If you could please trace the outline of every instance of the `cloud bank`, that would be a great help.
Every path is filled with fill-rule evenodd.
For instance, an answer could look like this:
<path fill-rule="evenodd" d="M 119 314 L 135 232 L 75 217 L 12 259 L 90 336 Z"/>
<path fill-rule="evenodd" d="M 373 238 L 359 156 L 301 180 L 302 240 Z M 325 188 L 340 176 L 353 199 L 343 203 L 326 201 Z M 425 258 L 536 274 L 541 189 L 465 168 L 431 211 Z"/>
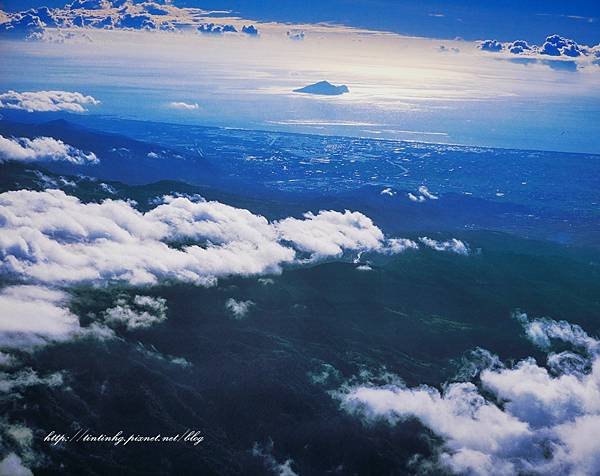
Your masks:
<path fill-rule="evenodd" d="M 77 92 L 57 91 L 46 91 L 18 92 L 10 90 L 0 94 L 0 108 L 23 110 L 30 112 L 49 112 L 62 111 L 80 113 L 87 111 L 86 106 L 92 105 L 95 106 L 100 104 L 100 101 L 91 96 Z"/>
<path fill-rule="evenodd" d="M 357 212 L 322 211 L 317 214 L 308 213 L 302 218 L 290 218 L 272 222 L 249 211 L 214 202 L 193 202 L 186 198 L 164 197 L 166 202 L 145 213 L 138 212 L 131 203 L 118 200 L 106 200 L 100 203 L 83 203 L 59 190 L 33 191 L 21 190 L 0 194 L 0 221 L 4 229 L 0 239 L 0 272 L 29 281 L 50 284 L 122 281 L 135 285 L 152 284 L 161 279 L 171 279 L 205 285 L 213 284 L 218 277 L 233 275 L 252 275 L 280 272 L 282 265 L 330 257 L 339 257 L 346 251 L 368 251 L 390 253 L 404 248 L 394 241 L 387 242 L 382 231 L 366 216 Z M 298 251 L 306 257 L 301 260 Z"/>
<path fill-rule="evenodd" d="M 529 320 L 525 313 L 515 316 L 524 327 L 526 336 L 548 352 L 546 366 L 539 365 L 533 358 L 527 358 L 511 366 L 504 366 L 497 357 L 488 354 L 487 365 L 479 372 L 479 384 L 467 381 L 448 383 L 441 390 L 428 386 L 409 388 L 397 380 L 385 385 L 366 383 L 344 386 L 335 395 L 344 410 L 367 421 L 382 420 L 392 425 L 414 417 L 445 441 L 434 462 L 443 469 L 462 474 L 488 475 L 540 474 L 544 475 L 563 474 L 585 475 L 600 473 L 600 442 L 595 434 L 600 423 L 600 356 L 597 351 L 600 341 L 588 335 L 578 326 L 546 319 Z M 573 348 L 556 353 L 550 350 L 554 343 Z"/>
<path fill-rule="evenodd" d="M 169 102 L 169 107 L 173 109 L 186 110 L 198 110 L 200 106 L 196 103 L 176 102 L 175 102 Z"/>
<path fill-rule="evenodd" d="M 49 137 L 40 137 L 32 139 L 24 138 L 6 138 L 0 134 L 0 163 L 7 160 L 23 162 L 58 161 L 65 161 L 77 164 L 92 164 L 100 162 L 97 157 L 93 152 L 86 153 L 59 140 Z"/>

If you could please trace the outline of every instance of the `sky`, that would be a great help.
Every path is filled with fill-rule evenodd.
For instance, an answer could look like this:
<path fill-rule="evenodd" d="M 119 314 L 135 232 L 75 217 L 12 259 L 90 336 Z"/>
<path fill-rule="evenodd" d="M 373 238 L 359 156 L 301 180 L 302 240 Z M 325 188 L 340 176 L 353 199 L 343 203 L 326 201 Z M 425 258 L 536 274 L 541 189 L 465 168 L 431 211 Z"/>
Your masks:
<path fill-rule="evenodd" d="M 77 91 L 94 97 L 101 103 L 88 108 L 88 113 L 139 119 L 218 126 L 531 149 L 600 153 L 600 140 L 596 125 L 600 116 L 600 66 L 592 46 L 599 44 L 597 8 L 589 2 L 573 2 L 562 6 L 556 2 L 503 2 L 470 9 L 467 2 L 431 2 L 331 1 L 301 9 L 284 0 L 277 9 L 269 2 L 202 2 L 203 9 L 233 10 L 229 12 L 200 12 L 183 8 L 198 2 L 180 1 L 169 7 L 169 15 L 150 16 L 157 26 L 153 31 L 119 28 L 110 30 L 88 27 L 47 28 L 37 41 L 0 35 L 4 66 L 0 76 L 0 90 L 30 91 L 49 90 Z M 538 53 L 547 35 L 557 33 L 574 39 L 585 54 L 574 57 L 563 54 L 557 57 Z M 349 86 L 349 93 L 334 97 L 294 93 L 294 89 L 322 80 Z M 197 25 L 212 23 L 235 25 L 239 33 L 203 34 L 196 32 Z M 508 43 L 523 38 L 539 49 L 519 54 L 508 53 Z M 504 43 L 501 52 L 481 50 L 481 40 L 497 39 Z M 192 22 L 174 32 L 154 31 L 170 20 L 179 25 Z M 91 21 L 116 11 L 82 11 Z M 259 35 L 240 34 L 242 26 L 254 24 Z M 4 2 L 6 11 L 16 8 L 15 2 Z"/>
<path fill-rule="evenodd" d="M 452 39 L 458 36 L 472 41 L 490 36 L 503 41 L 508 41 L 518 37 L 532 42 L 540 41 L 552 31 L 574 39 L 579 42 L 598 42 L 598 22 L 600 18 L 600 3 L 587 0 L 564 1 L 548 0 L 502 0 L 491 2 L 464 0 L 442 1 L 436 0 L 330 0 L 315 2 L 299 2 L 295 0 L 173 0 L 173 4 L 182 7 L 194 7 L 219 10 L 230 10 L 242 17 L 265 21 L 304 23 L 330 22 L 363 28 L 400 33 L 405 35 Z M 62 7 L 66 0 L 1 0 L 0 9 L 15 11 L 41 6 Z"/>

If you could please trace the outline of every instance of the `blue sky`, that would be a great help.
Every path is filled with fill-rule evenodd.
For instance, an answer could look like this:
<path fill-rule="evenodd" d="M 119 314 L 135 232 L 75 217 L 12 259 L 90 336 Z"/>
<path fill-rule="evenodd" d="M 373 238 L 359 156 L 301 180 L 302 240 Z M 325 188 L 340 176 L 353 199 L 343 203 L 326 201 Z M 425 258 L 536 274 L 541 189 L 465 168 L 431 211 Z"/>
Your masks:
<path fill-rule="evenodd" d="M 493 37 L 505 42 L 519 37 L 532 42 L 539 42 L 551 31 L 573 38 L 580 42 L 599 42 L 600 3 L 592 1 L 529 1 L 502 0 L 493 2 L 465 0 L 446 1 L 418 0 L 403 1 L 377 0 L 333 0 L 314 2 L 300 2 L 292 0 L 267 0 L 259 1 L 233 0 L 198 2 L 194 0 L 180 0 L 177 4 L 193 6 L 200 5 L 204 8 L 226 8 L 241 12 L 242 16 L 277 21 L 308 22 L 330 21 L 370 29 L 391 31 L 407 35 L 452 39 L 458 36 L 470 40 Z"/>
<path fill-rule="evenodd" d="M 193 124 L 505 147 L 600 153 L 600 141 L 596 125 L 600 117 L 600 69 L 595 54 L 598 7 L 588 2 L 521 2 L 498 2 L 470 8 L 464 0 L 447 4 L 439 2 L 332 1 L 301 7 L 295 2 L 202 2 L 204 9 L 234 10 L 230 13 L 198 13 L 182 7 L 199 3 L 179 1 L 169 8 L 168 15 L 153 17 L 157 31 L 162 22 L 188 25 L 176 32 L 124 30 L 74 26 L 48 27 L 37 41 L 0 36 L 4 65 L 0 89 L 20 91 L 53 90 L 76 91 L 94 96 L 101 102 L 87 113 Z M 582 44 L 580 56 L 548 56 L 540 53 L 545 36 L 557 32 Z M 350 92 L 338 97 L 301 95 L 292 91 L 319 80 L 348 85 Z M 235 25 L 239 33 L 211 35 L 197 33 L 196 26 L 210 22 Z M 519 55 L 508 53 L 509 41 L 525 39 L 538 47 Z M 494 38 L 505 42 L 500 52 L 481 51 L 479 40 Z M 89 22 L 118 12 L 114 10 L 82 12 Z M 256 24 L 259 36 L 241 34 L 243 25 Z M 302 33 L 300 41 L 291 41 L 293 33 Z M 15 2 L 5 2 L 5 8 L 15 8 Z M 60 9 L 58 17 L 69 15 Z"/>
<path fill-rule="evenodd" d="M 494 2 L 465 0 L 442 1 L 426 0 L 328 0 L 309 2 L 300 2 L 296 0 L 173 0 L 173 4 L 182 7 L 197 7 L 207 9 L 225 9 L 237 12 L 243 17 L 266 21 L 275 21 L 299 23 L 334 22 L 357 27 L 397 32 L 401 34 L 450 39 L 459 36 L 468 40 L 473 40 L 492 37 L 505 42 L 519 38 L 538 43 L 549 34 L 554 32 L 574 39 L 579 42 L 597 44 L 600 40 L 600 2 L 585 0 L 566 1 L 546 0 L 499 0 Z M 52 7 L 64 6 L 66 0 L 2 0 L 0 4 L 0 9 L 15 11 L 46 5 Z"/>

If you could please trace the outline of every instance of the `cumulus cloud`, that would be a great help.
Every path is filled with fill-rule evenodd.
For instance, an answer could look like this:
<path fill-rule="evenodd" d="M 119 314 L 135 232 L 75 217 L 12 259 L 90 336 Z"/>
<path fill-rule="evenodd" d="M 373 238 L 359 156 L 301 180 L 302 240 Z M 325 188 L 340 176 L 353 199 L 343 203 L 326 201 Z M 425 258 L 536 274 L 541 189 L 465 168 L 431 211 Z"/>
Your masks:
<path fill-rule="evenodd" d="M 238 301 L 230 297 L 225 304 L 226 309 L 231 313 L 235 320 L 239 320 L 243 319 L 248 313 L 251 307 L 255 305 L 254 301 L 248 300 L 242 301 Z"/>
<path fill-rule="evenodd" d="M 33 476 L 31 470 L 24 466 L 22 461 L 20 457 L 12 451 L 5 457 L 0 461 L 0 476 Z"/>
<path fill-rule="evenodd" d="M 409 249 L 418 249 L 418 244 L 410 239 L 400 238 L 391 238 L 387 240 L 386 245 L 382 250 L 383 253 L 390 254 L 396 254 L 401 253 Z"/>
<path fill-rule="evenodd" d="M 255 37 L 259 35 L 258 28 L 253 25 L 244 25 L 239 18 L 232 19 L 236 24 L 217 24 L 209 21 L 213 12 L 193 8 L 177 7 L 170 2 L 160 1 L 156 2 L 115 0 L 78 0 L 61 8 L 52 8 L 42 7 L 20 12 L 9 13 L 4 16 L 4 21 L 0 22 L 0 34 L 30 40 L 52 41 L 58 35 L 50 34 L 61 30 L 106 29 L 180 31 L 195 28 L 201 34 L 221 35 L 225 33 L 236 33 L 241 29 L 242 34 Z M 69 39 L 79 36 L 70 30 L 62 39 Z"/>
<path fill-rule="evenodd" d="M 507 46 L 508 51 L 513 54 L 521 54 L 529 51 L 533 51 L 533 47 L 528 44 L 525 40 L 518 40 L 511 43 Z"/>
<path fill-rule="evenodd" d="M 198 26 L 197 29 L 198 33 L 207 34 L 220 35 L 226 33 L 236 33 L 237 29 L 233 25 L 225 24 L 205 23 Z"/>
<path fill-rule="evenodd" d="M 0 134 L 0 162 L 10 160 L 24 162 L 49 161 L 67 161 L 75 164 L 98 163 L 99 161 L 95 154 L 91 152 L 86 153 L 59 140 L 49 137 L 38 137 L 33 139 L 23 138 L 6 138 Z"/>
<path fill-rule="evenodd" d="M 585 361 L 588 365 L 580 369 L 569 366 L 550 368 L 539 365 L 533 358 L 527 358 L 507 368 L 496 358 L 488 359 L 489 365 L 479 373 L 479 384 L 463 381 L 446 384 L 442 391 L 428 386 L 408 388 L 399 381 L 378 385 L 367 382 L 346 385 L 333 395 L 340 401 L 343 409 L 368 421 L 383 420 L 392 425 L 410 418 L 416 418 L 443 439 L 444 443 L 437 456 L 437 463 L 446 469 L 461 474 L 487 475 L 540 474 L 574 474 L 578 475 L 597 474 L 600 470 L 600 440 L 595 436 L 600 422 L 600 357 L 597 352 L 599 341 L 584 332 L 580 327 L 548 319 L 530 320 L 520 313 L 517 317 L 524 325 L 527 337 L 547 348 L 547 341 L 539 336 L 575 346 L 573 351 L 564 351 Z M 549 352 L 548 363 L 557 354 Z"/>
<path fill-rule="evenodd" d="M 514 317 L 522 324 L 529 339 L 541 349 L 546 350 L 550 350 L 552 340 L 559 340 L 584 349 L 590 352 L 595 352 L 598 347 L 598 340 L 591 337 L 579 326 L 563 321 L 559 321 L 543 318 L 530 321 L 526 313 L 517 312 Z"/>
<path fill-rule="evenodd" d="M 485 40 L 481 42 L 480 41 L 479 47 L 482 51 L 495 52 L 499 52 L 503 50 L 504 49 L 504 45 L 496 40 Z"/>
<path fill-rule="evenodd" d="M 194 201 L 181 197 L 165 197 L 164 203 L 145 213 L 138 212 L 130 202 L 108 199 L 100 203 L 83 203 L 59 190 L 34 191 L 23 190 L 0 193 L 0 221 L 4 229 L 0 239 L 0 271 L 23 279 L 46 283 L 105 282 L 119 280 L 138 285 L 155 283 L 160 279 L 173 279 L 210 286 L 219 277 L 230 275 L 253 275 L 279 272 L 282 264 L 300 262 L 297 251 L 309 254 L 311 259 L 341 256 L 345 250 L 388 252 L 388 245 L 381 230 L 366 216 L 357 212 L 322 211 L 317 214 L 307 213 L 302 219 L 292 218 L 272 222 L 247 210 L 232 207 L 218 202 Z"/>
<path fill-rule="evenodd" d="M 186 110 L 198 110 L 200 106 L 196 103 L 176 102 L 175 102 L 169 102 L 169 107 L 173 109 Z"/>
<path fill-rule="evenodd" d="M 124 326 L 129 330 L 145 329 L 153 326 L 166 320 L 167 305 L 165 298 L 137 295 L 131 300 L 124 298 L 118 299 L 114 306 L 108 309 L 104 313 L 104 321 L 110 325 Z"/>
<path fill-rule="evenodd" d="M 258 36 L 259 34 L 259 32 L 257 28 L 253 25 L 247 25 L 249 26 L 244 25 L 242 28 L 242 32 L 250 36 Z"/>
<path fill-rule="evenodd" d="M 389 188 L 385 188 L 379 193 L 382 195 L 394 196 L 397 193 L 392 190 L 394 189 L 387 187 Z"/>
<path fill-rule="evenodd" d="M 344 250 L 378 250 L 382 248 L 384 237 L 382 231 L 366 216 L 358 212 L 351 212 L 347 210 L 343 213 L 332 211 L 323 211 L 316 215 L 310 212 L 304 214 L 304 219 L 288 218 L 278 222 L 276 227 L 282 239 L 293 242 L 300 250 L 311 253 L 312 257 L 338 256 L 342 254 Z"/>
<path fill-rule="evenodd" d="M 21 12 L 13 15 L 9 15 L 7 21 L 0 23 L 0 34 L 13 36 L 14 37 L 26 37 L 31 34 L 39 33 L 43 31 L 46 24 L 38 15 L 31 12 Z"/>
<path fill-rule="evenodd" d="M 69 311 L 65 304 L 68 300 L 68 296 L 64 292 L 39 286 L 27 285 L 17 285 L 4 288 L 0 292 L 0 348 L 31 348 L 52 341 L 62 341 L 72 338 L 80 329 L 78 318 Z"/>
<path fill-rule="evenodd" d="M 101 103 L 93 97 L 88 95 L 84 95 L 78 92 L 56 91 L 17 92 L 11 90 L 0 94 L 0 108 L 24 110 L 30 112 L 64 111 L 81 113 L 87 110 L 85 106 L 92 105 L 97 105 Z"/>
<path fill-rule="evenodd" d="M 497 53 L 507 51 L 512 54 L 519 55 L 527 55 L 532 56 L 541 55 L 557 57 L 565 57 L 574 58 L 593 54 L 593 49 L 579 44 L 573 40 L 554 34 L 547 37 L 545 41 L 542 45 L 533 45 L 524 40 L 518 40 L 506 43 L 502 43 L 495 40 L 486 40 L 479 43 L 479 49 L 484 51 Z"/>
<path fill-rule="evenodd" d="M 560 56 L 562 55 L 572 57 L 577 57 L 587 53 L 588 52 L 574 41 L 555 34 L 547 37 L 546 40 L 539 50 L 540 54 L 552 56 Z"/>
<path fill-rule="evenodd" d="M 424 245 L 437 251 L 447 251 L 455 253 L 462 255 L 468 255 L 470 252 L 468 245 L 462 241 L 454 238 L 446 241 L 440 241 L 432 239 L 428 237 L 420 237 L 419 240 Z"/>

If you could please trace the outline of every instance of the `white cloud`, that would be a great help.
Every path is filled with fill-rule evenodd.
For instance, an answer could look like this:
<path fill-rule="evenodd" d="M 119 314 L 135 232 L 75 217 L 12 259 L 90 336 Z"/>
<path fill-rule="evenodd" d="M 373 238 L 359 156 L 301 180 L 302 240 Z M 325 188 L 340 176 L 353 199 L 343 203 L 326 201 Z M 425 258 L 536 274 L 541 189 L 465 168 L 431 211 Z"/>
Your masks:
<path fill-rule="evenodd" d="M 421 203 L 425 201 L 426 200 L 425 197 L 421 196 L 417 196 L 410 192 L 406 194 L 410 201 Z"/>
<path fill-rule="evenodd" d="M 182 357 L 178 357 L 166 354 L 161 353 L 155 350 L 155 348 L 149 349 L 139 342 L 136 347 L 137 351 L 141 354 L 148 358 L 154 359 L 174 365 L 176 365 L 184 368 L 188 368 L 192 366 L 192 363 Z"/>
<path fill-rule="evenodd" d="M 562 37 L 556 33 L 547 37 L 544 43 L 540 46 L 531 44 L 524 40 L 518 40 L 508 43 L 504 43 L 494 40 L 486 40 L 479 43 L 479 49 L 484 51 L 496 53 L 507 52 L 517 55 L 562 57 L 571 58 L 586 56 L 593 54 L 593 48 L 578 44 L 572 39 Z"/>
<path fill-rule="evenodd" d="M 18 391 L 22 389 L 34 386 L 42 385 L 50 387 L 57 387 L 62 385 L 64 380 L 62 372 L 56 372 L 41 378 L 36 371 L 30 368 L 27 368 L 11 374 L 0 372 L 0 393 L 11 394 L 14 390 Z"/>
<path fill-rule="evenodd" d="M 499 52 L 503 50 L 504 48 L 504 44 L 496 40 L 485 40 L 481 42 L 480 43 L 478 47 L 483 51 L 494 52 Z"/>
<path fill-rule="evenodd" d="M 15 357 L 9 354 L 4 352 L 0 352 L 0 367 L 2 367 L 6 368 L 11 367 L 17 363 Z"/>
<path fill-rule="evenodd" d="M 188 110 L 198 110 L 200 106 L 196 103 L 176 102 L 171 102 L 170 104 L 169 102 L 169 107 L 173 109 Z"/>
<path fill-rule="evenodd" d="M 428 188 L 424 185 L 418 187 L 418 192 L 420 192 L 416 195 L 411 192 L 407 193 L 407 197 L 413 202 L 422 203 L 429 199 L 430 200 L 438 200 L 439 197 L 430 192 Z"/>
<path fill-rule="evenodd" d="M 254 301 L 248 300 L 242 301 L 238 301 L 232 298 L 230 298 L 225 302 L 225 306 L 228 311 L 230 311 L 235 320 L 239 320 L 243 319 L 248 313 L 251 307 L 255 305 Z"/>
<path fill-rule="evenodd" d="M 0 462 L 0 476 L 33 476 L 33 473 L 28 468 L 24 466 L 22 461 L 20 457 L 13 452 L 11 452 L 5 457 Z"/>
<path fill-rule="evenodd" d="M 382 248 L 384 237 L 382 231 L 366 216 L 358 212 L 351 212 L 347 210 L 343 213 L 332 211 L 321 211 L 317 216 L 310 212 L 304 214 L 304 219 L 288 218 L 277 223 L 276 227 L 282 239 L 293 242 L 300 250 L 311 253 L 313 257 L 340 256 L 344 250 L 378 250 Z"/>
<path fill-rule="evenodd" d="M 426 237 L 420 237 L 418 240 L 426 246 L 431 248 L 437 251 L 447 251 L 452 252 L 463 255 L 468 255 L 470 252 L 468 245 L 462 241 L 454 238 L 446 241 L 439 241 Z"/>
<path fill-rule="evenodd" d="M 317 214 L 307 213 L 303 219 L 289 218 L 271 223 L 262 216 L 217 202 L 191 201 L 186 198 L 166 197 L 164 203 L 146 213 L 138 212 L 131 203 L 115 200 L 85 204 L 59 190 L 39 192 L 21 190 L 0 194 L 0 220 L 5 225 L 0 240 L 0 271 L 38 282 L 54 283 L 103 282 L 121 280 L 134 284 L 154 284 L 160 279 L 173 279 L 205 285 L 213 284 L 218 277 L 230 275 L 252 275 L 279 272 L 282 264 L 297 262 L 296 250 L 310 253 L 312 259 L 340 256 L 345 250 L 388 252 L 398 248 L 397 243 L 388 250 L 382 231 L 366 216 L 357 212 L 322 211 Z M 197 244 L 176 246 L 191 240 Z"/>
<path fill-rule="evenodd" d="M 7 425 L 2 428 L 7 435 L 21 447 L 26 448 L 30 448 L 33 441 L 33 433 L 31 429 L 25 426 L 18 424 L 11 425 Z"/>
<path fill-rule="evenodd" d="M 44 344 L 50 341 L 63 341 L 69 339 L 80 330 L 78 318 L 69 311 L 65 304 L 69 297 L 63 292 L 39 286 L 26 285 L 10 286 L 0 290 L 0 348 L 29 348 Z"/>
<path fill-rule="evenodd" d="M 167 308 L 165 299 L 151 296 L 135 295 L 132 301 L 123 298 L 117 299 L 116 305 L 108 309 L 104 313 L 104 319 L 106 323 L 113 325 L 123 325 L 129 330 L 144 329 L 165 321 Z"/>
<path fill-rule="evenodd" d="M 6 138 L 0 135 L 0 163 L 4 161 L 9 160 L 24 162 L 49 161 L 67 161 L 76 164 L 96 163 L 100 161 L 93 152 L 86 153 L 59 140 L 49 137 L 38 137 L 33 139 L 23 138 Z"/>
<path fill-rule="evenodd" d="M 10 90 L 0 94 L 0 108 L 17 109 L 32 112 L 64 111 L 81 113 L 87 110 L 84 106 L 93 105 L 99 105 L 100 101 L 91 96 L 82 94 L 78 92 L 56 91 L 44 91 L 18 92 Z"/>
<path fill-rule="evenodd" d="M 388 188 L 383 189 L 380 193 L 382 195 L 394 196 L 397 193 L 393 191 L 393 189 L 388 187 Z"/>
<path fill-rule="evenodd" d="M 586 361 L 587 369 L 577 369 L 567 366 L 549 369 L 536 363 L 532 358 L 525 359 L 510 367 L 503 367 L 496 358 L 496 364 L 481 371 L 479 387 L 470 382 L 458 382 L 446 384 L 442 391 L 428 386 L 409 388 L 398 382 L 382 385 L 367 383 L 347 385 L 333 395 L 340 400 L 343 409 L 368 421 L 382 419 L 393 425 L 414 416 L 445 441 L 438 456 L 438 464 L 456 473 L 480 475 L 495 474 L 564 474 L 583 475 L 600 473 L 600 441 L 596 435 L 600 419 L 600 357 L 597 352 L 599 342 L 586 334 L 577 325 L 567 329 L 566 323 L 546 319 L 529 321 L 526 316 L 521 315 L 517 318 L 524 324 L 527 336 L 538 344 L 540 332 L 530 333 L 532 327 L 538 326 L 552 338 L 585 349 L 578 357 Z M 557 355 L 549 353 L 548 360 Z"/>
<path fill-rule="evenodd" d="M 115 195 L 117 192 L 115 188 L 108 184 L 101 182 L 103 183 L 99 183 L 100 188 L 104 191 L 112 195 Z"/>
<path fill-rule="evenodd" d="M 432 200 L 437 200 L 439 197 L 431 193 L 428 188 L 424 185 L 423 185 L 419 187 L 418 190 L 425 198 Z"/>
<path fill-rule="evenodd" d="M 401 253 L 409 249 L 418 249 L 418 244 L 410 239 L 400 238 L 391 238 L 386 241 L 386 245 L 382 251 L 383 253 L 388 254 L 396 254 Z"/>
<path fill-rule="evenodd" d="M 560 340 L 585 349 L 589 352 L 595 351 L 600 343 L 595 339 L 589 336 L 580 326 L 571 324 L 565 321 L 557 321 L 543 318 L 530 321 L 525 313 L 519 312 L 514 315 L 524 327 L 528 338 L 536 345 L 545 350 L 551 349 L 551 340 Z"/>

